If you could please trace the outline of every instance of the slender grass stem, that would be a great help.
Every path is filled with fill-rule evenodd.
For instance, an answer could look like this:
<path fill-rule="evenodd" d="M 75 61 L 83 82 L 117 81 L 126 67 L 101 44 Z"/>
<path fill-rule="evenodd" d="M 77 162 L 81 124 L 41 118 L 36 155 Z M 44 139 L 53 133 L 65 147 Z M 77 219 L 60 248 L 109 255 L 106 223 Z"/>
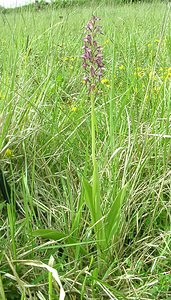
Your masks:
<path fill-rule="evenodd" d="M 6 300 L 6 298 L 3 285 L 2 278 L 0 274 L 0 292 L 1 300 Z"/>
<path fill-rule="evenodd" d="M 49 300 L 52 300 L 53 298 L 52 294 L 53 290 L 52 277 L 52 273 L 50 272 L 49 271 L 48 276 L 49 290 Z"/>

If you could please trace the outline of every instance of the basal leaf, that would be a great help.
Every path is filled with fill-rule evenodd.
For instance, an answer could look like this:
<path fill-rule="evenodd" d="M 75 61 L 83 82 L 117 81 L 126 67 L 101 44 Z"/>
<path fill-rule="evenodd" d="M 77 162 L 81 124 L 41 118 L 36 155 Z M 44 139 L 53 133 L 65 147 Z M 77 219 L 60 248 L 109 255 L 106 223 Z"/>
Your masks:
<path fill-rule="evenodd" d="M 124 199 L 127 188 L 127 183 L 119 192 L 114 200 L 112 205 L 107 215 L 106 220 L 105 231 L 106 235 L 106 239 L 107 243 L 109 243 L 113 235 L 115 235 L 117 232 L 120 220 L 121 211 L 121 207 Z"/>

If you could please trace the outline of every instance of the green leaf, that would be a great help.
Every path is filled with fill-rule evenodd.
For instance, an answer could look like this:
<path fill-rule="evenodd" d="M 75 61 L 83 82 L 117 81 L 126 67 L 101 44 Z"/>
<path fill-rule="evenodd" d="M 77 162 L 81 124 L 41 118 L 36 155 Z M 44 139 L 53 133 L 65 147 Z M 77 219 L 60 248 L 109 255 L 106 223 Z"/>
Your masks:
<path fill-rule="evenodd" d="M 44 238 L 46 239 L 50 239 L 58 241 L 58 240 L 65 239 L 66 242 L 67 240 L 67 243 L 74 244 L 78 243 L 79 244 L 76 240 L 66 234 L 65 233 L 54 230 L 48 229 L 37 229 L 39 230 L 34 230 L 32 234 L 33 236 L 38 237 Z M 80 244 L 80 248 L 82 252 L 82 253 L 87 254 L 87 252 L 83 246 L 81 245 Z"/>
<path fill-rule="evenodd" d="M 102 215 L 100 201 L 100 189 L 99 176 L 97 163 L 95 160 L 93 175 L 93 186 L 92 190 L 93 196 L 93 202 L 95 213 L 95 220 L 96 222 L 102 218 Z"/>
<path fill-rule="evenodd" d="M 56 78 L 56 80 L 59 86 L 60 85 L 61 85 L 63 81 L 63 78 L 62 73 L 59 73 Z"/>
<path fill-rule="evenodd" d="M 88 179 L 83 178 L 83 186 L 85 193 L 85 198 L 86 204 L 88 207 L 90 211 L 91 216 L 93 224 L 95 223 L 96 217 L 95 213 L 95 209 L 93 201 L 93 193 L 91 184 L 86 180 Z"/>
<path fill-rule="evenodd" d="M 114 200 L 114 201 L 107 215 L 106 220 L 105 231 L 106 235 L 106 239 L 107 243 L 109 243 L 111 239 L 117 232 L 120 220 L 121 212 L 121 207 L 126 194 L 127 186 L 129 184 L 126 184 L 119 192 Z"/>
<path fill-rule="evenodd" d="M 0 202 L 0 212 L 6 205 L 5 201 L 4 200 L 1 204 Z"/>
<path fill-rule="evenodd" d="M 68 237 L 67 235 L 61 232 L 55 230 L 45 229 L 37 229 L 39 230 L 34 230 L 33 232 L 33 236 L 40 237 L 47 239 L 60 240 L 60 239 Z"/>
<path fill-rule="evenodd" d="M 101 221 L 102 215 L 100 204 L 100 191 L 98 179 L 97 169 L 95 167 L 93 175 L 93 188 L 91 185 L 84 177 L 83 181 L 83 185 L 85 192 L 85 196 L 86 204 L 88 207 L 90 211 L 92 221 L 92 225 L 96 224 L 94 227 L 96 234 L 97 243 L 100 248 L 103 248 L 105 242 L 105 238 L 104 225 L 102 219 Z"/>

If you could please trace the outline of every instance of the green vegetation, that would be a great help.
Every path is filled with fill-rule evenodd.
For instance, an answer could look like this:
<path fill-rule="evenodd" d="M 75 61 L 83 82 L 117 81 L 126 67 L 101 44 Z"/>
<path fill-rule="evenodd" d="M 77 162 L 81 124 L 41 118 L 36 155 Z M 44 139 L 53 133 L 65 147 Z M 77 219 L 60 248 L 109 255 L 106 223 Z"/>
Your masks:
<path fill-rule="evenodd" d="M 15 8 L 16 9 L 10 8 L 5 8 L 0 6 L 0 10 L 4 13 L 9 13 L 15 10 L 15 12 L 22 12 L 29 9 L 35 11 L 33 10 L 37 10 L 52 9 L 67 8 L 76 7 L 88 7 L 96 5 L 111 5 L 126 4 L 130 4 L 143 3 L 149 3 L 153 2 L 154 3 L 158 3 L 158 0 L 105 0 L 105 3 L 104 0 L 53 0 L 49 2 L 45 0 L 35 0 L 35 2 L 24 6 L 20 6 Z M 168 1 L 169 3 L 169 0 L 165 0 Z M 161 0 L 162 3 L 163 0 Z"/>
<path fill-rule="evenodd" d="M 1 13 L 0 24 L 0 155 L 0 184 L 9 185 L 7 200 L 0 196 L 0 300 L 22 299 L 64 299 L 64 290 L 66 299 L 146 299 L 171 299 L 170 249 L 171 243 L 171 178 L 170 127 L 171 105 L 171 48 L 170 21 L 171 13 L 168 4 L 159 2 L 115 5 L 114 1 L 108 1 L 106 5 L 93 0 L 91 5 L 65 7 L 56 9 L 50 6 L 46 9 L 38 10 L 27 8 L 15 10 L 7 14 Z M 84 72 L 81 59 L 84 33 L 84 27 L 93 14 L 100 17 L 104 35 L 100 36 L 98 41 L 103 47 L 105 70 L 95 98 L 90 96 L 83 80 Z M 95 150 L 95 160 L 92 166 L 92 143 Z M 95 130 L 95 140 L 91 135 Z"/>

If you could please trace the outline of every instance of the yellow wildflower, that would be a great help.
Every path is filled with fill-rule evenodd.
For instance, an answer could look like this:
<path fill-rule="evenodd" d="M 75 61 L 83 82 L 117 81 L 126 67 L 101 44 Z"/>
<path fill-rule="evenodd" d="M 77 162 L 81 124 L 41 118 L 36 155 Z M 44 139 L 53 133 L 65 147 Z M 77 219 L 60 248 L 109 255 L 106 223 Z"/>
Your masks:
<path fill-rule="evenodd" d="M 101 83 L 105 85 L 105 86 L 109 88 L 110 87 L 109 80 L 107 78 L 103 78 L 101 81 Z"/>
<path fill-rule="evenodd" d="M 143 68 L 139 67 L 136 67 L 135 71 L 137 72 L 134 72 L 134 75 L 140 77 L 140 78 L 143 77 L 145 73 Z"/>
<path fill-rule="evenodd" d="M 109 82 L 109 80 L 107 78 L 103 78 L 101 81 L 102 84 L 108 84 Z"/>
<path fill-rule="evenodd" d="M 104 43 L 104 45 L 108 44 L 109 43 L 109 39 L 107 39 Z"/>
<path fill-rule="evenodd" d="M 161 40 L 160 39 L 156 39 L 155 42 L 159 44 Z"/>
<path fill-rule="evenodd" d="M 9 158 L 13 156 L 13 154 L 11 150 L 12 149 L 7 148 L 4 154 L 4 156 Z"/>
<path fill-rule="evenodd" d="M 72 57 L 71 56 L 70 61 L 74 61 L 75 59 L 76 58 Z"/>
<path fill-rule="evenodd" d="M 119 68 L 120 70 L 124 70 L 125 68 L 125 66 L 124 65 L 120 65 Z"/>
<path fill-rule="evenodd" d="M 145 72 L 141 71 L 137 73 L 138 77 L 141 77 L 139 78 L 143 77 L 144 73 Z"/>
<path fill-rule="evenodd" d="M 149 43 L 147 44 L 148 48 L 151 48 L 153 46 L 151 45 L 153 44 Z"/>
<path fill-rule="evenodd" d="M 65 57 L 64 56 L 63 61 L 69 61 L 69 57 Z"/>
<path fill-rule="evenodd" d="M 79 109 L 75 106 L 73 106 L 71 109 L 72 112 L 75 112 Z"/>

